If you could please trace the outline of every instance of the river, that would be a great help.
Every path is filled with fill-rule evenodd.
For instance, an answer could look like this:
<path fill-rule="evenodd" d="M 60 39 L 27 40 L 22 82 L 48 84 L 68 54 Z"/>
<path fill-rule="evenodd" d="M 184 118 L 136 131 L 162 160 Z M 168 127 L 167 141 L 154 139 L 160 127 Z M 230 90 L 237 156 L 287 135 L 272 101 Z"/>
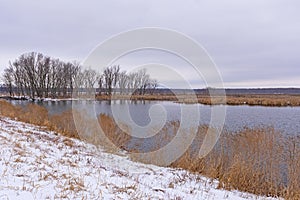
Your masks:
<path fill-rule="evenodd" d="M 75 101 L 67 100 L 65 101 L 50 101 L 36 102 L 36 103 L 45 107 L 49 112 L 49 114 L 57 114 L 72 108 L 72 104 L 77 108 L 84 108 L 88 110 L 93 109 L 97 115 L 101 113 L 112 115 L 112 106 L 117 110 L 121 110 L 128 106 L 131 118 L 137 125 L 146 126 L 151 120 L 149 116 L 149 109 L 154 106 L 158 110 L 157 114 L 159 115 L 163 112 L 158 111 L 161 108 L 166 115 L 166 121 L 181 120 L 181 107 L 186 107 L 199 109 L 200 115 L 199 125 L 204 124 L 209 124 L 211 116 L 211 111 L 213 106 L 208 105 L 196 104 L 185 105 L 167 101 L 134 101 L 124 100 L 102 101 Z M 224 127 L 229 131 L 235 132 L 247 127 L 251 128 L 256 127 L 274 127 L 274 129 L 288 135 L 300 135 L 300 107 L 274 107 L 252 106 L 243 105 L 241 106 L 226 106 L 226 115 Z M 18 105 L 25 105 L 31 102 L 23 101 L 12 101 L 13 104 Z M 220 107 L 225 105 L 216 105 Z M 190 120 L 194 120 L 192 116 Z"/>

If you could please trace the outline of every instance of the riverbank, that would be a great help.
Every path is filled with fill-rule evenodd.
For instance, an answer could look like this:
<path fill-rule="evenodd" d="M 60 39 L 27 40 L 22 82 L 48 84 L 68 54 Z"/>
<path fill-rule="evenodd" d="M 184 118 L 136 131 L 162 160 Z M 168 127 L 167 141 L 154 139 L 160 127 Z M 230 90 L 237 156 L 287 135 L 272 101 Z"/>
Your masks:
<path fill-rule="evenodd" d="M 48 198 L 53 199 L 57 198 L 62 199 L 66 198 L 71 199 L 130 199 L 134 198 L 143 199 L 233 199 L 274 199 L 272 198 L 261 197 L 246 193 L 217 189 L 218 181 L 194 174 L 184 170 L 160 167 L 133 162 L 123 155 L 116 155 L 107 153 L 103 150 L 79 140 L 68 138 L 51 131 L 47 131 L 42 127 L 37 126 L 8 119 L 0 116 L 0 175 L 1 179 L 0 184 L 0 197 L 11 199 L 44 199 Z"/>

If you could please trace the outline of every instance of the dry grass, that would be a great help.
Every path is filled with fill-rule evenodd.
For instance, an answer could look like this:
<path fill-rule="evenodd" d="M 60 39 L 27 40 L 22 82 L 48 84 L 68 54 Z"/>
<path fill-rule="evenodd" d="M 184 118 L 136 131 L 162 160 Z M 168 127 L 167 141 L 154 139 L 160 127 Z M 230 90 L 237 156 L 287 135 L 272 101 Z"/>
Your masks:
<path fill-rule="evenodd" d="M 260 195 L 273 196 L 277 197 L 280 196 L 289 199 L 300 199 L 300 138 L 287 138 L 270 128 L 260 128 L 250 129 L 246 128 L 238 133 L 224 133 L 219 140 L 217 145 L 209 155 L 204 158 L 197 157 L 195 153 L 195 149 L 190 148 L 183 156 L 170 166 L 177 167 L 185 169 L 211 177 L 219 180 L 219 188 L 232 189 L 236 189 Z M 199 133 L 200 137 L 203 137 L 203 133 Z"/>
<path fill-rule="evenodd" d="M 24 122 L 33 124 L 38 125 L 46 125 L 48 122 L 48 113 L 47 109 L 41 106 L 39 106 L 35 104 L 28 104 L 26 107 L 22 108 L 22 113 L 18 116 L 19 120 Z"/>
<path fill-rule="evenodd" d="M 290 95 L 279 94 L 275 95 L 235 95 L 227 96 L 227 104 L 232 105 L 244 105 L 242 104 L 251 105 L 272 106 L 300 106 L 300 95 Z"/>
<path fill-rule="evenodd" d="M 115 151 L 121 146 L 125 147 L 131 137 L 120 129 L 117 125 L 115 121 L 111 118 L 105 115 L 101 115 L 95 120 L 89 117 L 87 113 L 69 110 L 65 111 L 61 114 L 49 115 L 47 109 L 41 106 L 34 104 L 29 104 L 24 107 L 15 106 L 8 102 L 0 100 L 0 115 L 16 119 L 20 121 L 37 125 L 42 126 L 47 129 L 53 131 L 57 132 L 64 136 L 72 138 L 81 139 L 91 143 L 105 147 L 110 151 Z M 130 131 L 129 128 L 124 125 L 122 130 Z M 103 130 L 104 131 L 100 131 L 99 124 Z"/>
<path fill-rule="evenodd" d="M 223 104 L 234 105 L 249 105 L 272 106 L 300 106 L 300 95 L 269 94 L 251 95 L 253 94 L 235 95 L 227 95 L 226 98 L 221 96 L 220 97 L 216 96 L 212 98 L 208 95 L 197 95 L 197 99 L 195 99 L 195 96 L 187 94 L 177 94 L 175 97 L 175 94 L 155 94 L 151 95 L 147 94 L 145 95 L 114 95 L 110 96 L 106 95 L 97 95 L 96 98 L 98 100 L 120 100 L 118 99 L 125 100 L 149 100 L 168 101 L 172 101 L 180 103 L 188 103 L 186 104 L 195 103 L 199 103 L 207 105 Z"/>
<path fill-rule="evenodd" d="M 8 102 L 4 100 L 0 100 L 0 115 L 12 118 L 18 118 L 21 113 L 22 108 L 18 106 L 15 106 Z"/>
<path fill-rule="evenodd" d="M 300 199 L 300 138 L 298 137 L 290 137 L 286 142 L 286 155 L 284 159 L 286 163 L 287 167 L 287 185 L 284 196 L 288 199 Z"/>
<path fill-rule="evenodd" d="M 99 124 L 102 129 L 103 133 L 106 137 L 103 138 L 108 138 L 112 144 L 113 143 L 116 147 L 121 147 L 125 148 L 131 137 L 128 133 L 130 132 L 129 128 L 124 125 L 123 124 L 122 130 L 118 126 L 114 120 L 114 119 L 104 114 L 100 114 L 98 118 L 98 120 Z M 126 130 L 126 132 L 122 131 L 124 130 Z"/>
<path fill-rule="evenodd" d="M 73 118 L 73 114 L 71 110 L 67 110 L 69 111 L 64 111 L 63 113 L 54 115 L 48 117 L 48 121 L 47 126 L 48 127 L 52 130 L 60 133 L 65 136 L 69 137 L 78 138 L 76 139 L 80 138 L 77 132 L 75 124 Z"/>

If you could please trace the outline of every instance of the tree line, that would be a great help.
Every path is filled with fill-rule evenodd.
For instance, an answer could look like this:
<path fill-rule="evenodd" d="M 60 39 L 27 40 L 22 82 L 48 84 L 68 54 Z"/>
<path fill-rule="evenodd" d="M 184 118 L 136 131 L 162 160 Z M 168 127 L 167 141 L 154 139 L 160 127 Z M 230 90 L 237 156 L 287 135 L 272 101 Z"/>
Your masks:
<path fill-rule="evenodd" d="M 84 68 L 77 62 L 66 62 L 36 52 L 31 52 L 20 55 L 14 62 L 10 61 L 8 67 L 5 68 L 2 75 L 2 79 L 6 88 L 11 96 L 26 96 L 33 99 L 37 98 L 45 98 L 49 97 L 53 98 L 70 96 L 75 90 L 79 93 L 86 93 L 96 89 L 96 92 L 101 95 L 112 95 L 113 93 L 126 94 L 136 94 L 143 95 L 147 93 L 152 93 L 158 85 L 158 82 L 150 77 L 147 73 L 146 69 L 141 69 L 136 72 L 130 72 L 130 73 L 121 70 L 119 65 L 115 65 L 105 68 L 103 72 L 97 72 L 96 70 L 89 68 Z"/>

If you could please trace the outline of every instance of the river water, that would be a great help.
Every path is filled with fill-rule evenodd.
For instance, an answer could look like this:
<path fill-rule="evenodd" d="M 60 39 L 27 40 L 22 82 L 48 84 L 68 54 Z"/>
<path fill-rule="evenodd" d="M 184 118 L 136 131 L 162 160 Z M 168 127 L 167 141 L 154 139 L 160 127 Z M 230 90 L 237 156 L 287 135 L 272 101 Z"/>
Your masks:
<path fill-rule="evenodd" d="M 181 111 L 182 107 L 186 107 L 190 109 L 199 109 L 200 115 L 199 125 L 204 124 L 209 124 L 211 119 L 211 113 L 213 106 L 197 104 L 186 105 L 165 101 L 134 101 L 124 100 L 102 101 L 71 101 L 69 100 L 65 101 L 48 101 L 38 102 L 36 103 L 47 108 L 50 114 L 57 114 L 72 108 L 72 103 L 74 108 L 79 108 L 89 110 L 94 110 L 96 114 L 104 113 L 113 116 L 112 107 L 120 113 L 127 107 L 129 111 L 130 116 L 135 123 L 140 126 L 145 126 L 150 123 L 151 119 L 148 111 L 155 107 L 157 117 L 161 117 L 161 115 L 166 114 L 166 121 L 179 120 L 180 122 L 182 113 Z M 252 106 L 243 105 L 241 106 L 226 106 L 226 115 L 224 127 L 229 131 L 238 131 L 246 127 L 252 128 L 255 127 L 274 127 L 274 129 L 288 135 L 300 135 L 300 107 L 274 107 Z M 13 101 L 13 104 L 25 105 L 30 102 L 24 101 Z M 192 115 L 189 120 L 194 120 Z M 118 114 L 113 115 L 118 118 Z M 217 105 L 220 107 L 225 105 Z"/>

